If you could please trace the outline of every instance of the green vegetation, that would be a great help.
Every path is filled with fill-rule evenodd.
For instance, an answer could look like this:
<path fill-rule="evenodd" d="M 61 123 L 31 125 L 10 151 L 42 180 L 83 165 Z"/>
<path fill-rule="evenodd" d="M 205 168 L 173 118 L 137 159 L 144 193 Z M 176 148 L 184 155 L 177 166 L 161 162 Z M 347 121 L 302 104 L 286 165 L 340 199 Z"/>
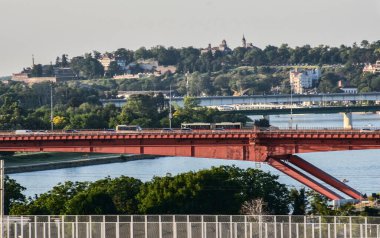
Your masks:
<path fill-rule="evenodd" d="M 277 181 L 278 177 L 262 171 L 253 169 L 243 170 L 233 166 L 221 166 L 210 169 L 180 174 L 176 176 L 156 177 L 149 182 L 143 183 L 136 179 L 123 176 L 115 179 L 107 178 L 93 182 L 67 182 L 58 185 L 46 193 L 27 199 L 20 197 L 19 192 L 23 189 L 20 185 L 7 194 L 15 194 L 10 203 L 10 214 L 31 214 L 35 215 L 42 214 L 132 214 L 198 214 L 202 213 L 213 214 L 239 214 L 242 203 L 260 198 L 267 204 L 265 211 L 270 214 L 287 214 L 290 200 L 287 188 Z"/>
<path fill-rule="evenodd" d="M 31 198 L 26 199 L 22 193 L 25 189 L 14 180 L 6 177 L 5 182 L 5 214 L 22 215 L 63 215 L 68 214 L 72 215 L 105 214 L 244 214 L 251 215 L 274 214 L 279 215 L 284 214 L 300 215 L 351 216 L 355 215 L 368 216 L 378 216 L 380 212 L 379 208 L 371 207 L 358 208 L 349 203 L 334 209 L 329 205 L 327 198 L 313 191 L 303 189 L 297 190 L 293 188 L 288 190 L 286 186 L 278 182 L 278 176 L 255 169 L 241 169 L 234 166 L 222 166 L 196 172 L 189 172 L 173 176 L 168 174 L 164 177 L 155 177 L 150 181 L 144 183 L 137 179 L 124 176 L 113 179 L 109 177 L 93 182 L 74 182 L 68 181 L 63 184 L 58 184 L 49 191 Z M 379 194 L 373 194 L 368 200 L 372 201 L 379 198 Z"/>
<path fill-rule="evenodd" d="M 164 98 L 162 94 L 156 96 L 148 95 L 133 95 L 128 99 L 128 103 L 122 108 L 116 108 L 114 105 L 110 104 L 103 107 L 100 102 L 100 98 L 105 95 L 105 91 L 99 86 L 95 86 L 81 85 L 77 83 L 70 84 L 59 84 L 53 85 L 54 101 L 54 117 L 53 121 L 55 129 L 95 129 L 114 128 L 119 124 L 137 124 L 146 128 L 153 128 L 168 127 L 168 103 L 165 104 Z M 51 85 L 47 83 L 35 84 L 29 87 L 20 83 L 13 82 L 8 85 L 0 84 L 0 130 L 14 130 L 19 129 L 46 130 L 50 129 L 50 89 Z M 174 117 L 173 116 L 174 126 L 179 127 L 181 122 L 217 122 L 226 121 L 227 116 L 219 113 L 214 109 L 201 108 L 194 100 L 188 99 L 185 108 L 173 107 Z M 249 120 L 246 116 L 236 114 L 230 119 L 234 121 L 245 122 Z"/>

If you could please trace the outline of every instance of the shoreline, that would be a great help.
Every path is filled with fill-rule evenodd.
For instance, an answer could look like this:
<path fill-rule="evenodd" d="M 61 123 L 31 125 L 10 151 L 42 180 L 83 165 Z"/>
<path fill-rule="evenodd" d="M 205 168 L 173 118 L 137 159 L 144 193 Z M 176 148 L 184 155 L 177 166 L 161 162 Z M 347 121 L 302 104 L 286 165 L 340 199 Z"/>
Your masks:
<path fill-rule="evenodd" d="M 12 174 L 30 172 L 35 172 L 40 171 L 51 170 L 67 168 L 79 167 L 104 164 L 133 161 L 137 160 L 154 159 L 158 157 L 154 155 L 118 155 L 116 156 L 111 156 L 96 158 L 91 158 L 76 160 L 56 162 L 41 163 L 37 164 L 5 167 L 5 175 Z"/>

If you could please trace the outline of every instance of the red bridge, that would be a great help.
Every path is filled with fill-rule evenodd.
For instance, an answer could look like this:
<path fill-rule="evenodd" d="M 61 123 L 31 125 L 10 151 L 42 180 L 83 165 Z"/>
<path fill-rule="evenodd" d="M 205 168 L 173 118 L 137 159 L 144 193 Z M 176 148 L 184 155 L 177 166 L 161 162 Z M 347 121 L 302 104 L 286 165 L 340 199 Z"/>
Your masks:
<path fill-rule="evenodd" d="M 133 133 L 120 133 L 96 131 L 84 131 L 72 134 L 62 133 L 34 133 L 18 135 L 14 134 L 0 134 L 0 151 L 15 151 L 34 152 L 38 151 L 51 152 L 76 152 L 117 153 L 146 154 L 169 156 L 180 156 L 265 162 L 309 187 L 333 200 L 342 199 L 340 195 L 309 176 L 311 175 L 328 184 L 339 191 L 355 199 L 361 199 L 361 194 L 352 188 L 294 154 L 299 153 L 348 150 L 380 149 L 380 133 L 376 131 L 370 132 L 361 132 L 353 130 L 340 131 L 334 130 L 319 131 L 315 130 L 287 130 L 265 131 L 242 130 L 177 132 L 162 132 L 158 130 L 153 130 Z"/>

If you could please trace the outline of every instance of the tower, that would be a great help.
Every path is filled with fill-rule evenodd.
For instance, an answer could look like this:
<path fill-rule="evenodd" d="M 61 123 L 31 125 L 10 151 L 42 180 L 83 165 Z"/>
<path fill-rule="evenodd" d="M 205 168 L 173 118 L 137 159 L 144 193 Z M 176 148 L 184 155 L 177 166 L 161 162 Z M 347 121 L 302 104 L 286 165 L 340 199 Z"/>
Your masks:
<path fill-rule="evenodd" d="M 245 48 L 247 47 L 246 40 L 244 35 L 243 33 L 242 43 L 242 47 Z"/>
<path fill-rule="evenodd" d="M 34 57 L 34 54 L 32 54 L 32 68 L 35 64 Z"/>

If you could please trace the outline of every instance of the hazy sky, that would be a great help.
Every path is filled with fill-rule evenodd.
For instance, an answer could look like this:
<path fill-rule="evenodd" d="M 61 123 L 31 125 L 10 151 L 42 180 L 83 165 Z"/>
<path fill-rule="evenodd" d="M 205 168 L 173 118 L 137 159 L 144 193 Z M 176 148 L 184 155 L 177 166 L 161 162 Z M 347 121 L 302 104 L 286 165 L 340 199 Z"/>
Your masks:
<path fill-rule="evenodd" d="M 36 63 L 46 64 L 55 60 L 56 56 L 66 53 L 71 57 L 95 50 L 102 52 L 115 50 L 122 47 L 135 50 L 141 46 L 149 47 L 159 45 L 181 47 L 191 46 L 206 47 L 208 43 L 215 45 L 226 39 L 231 48 L 240 45 L 243 32 L 248 41 L 259 47 L 287 43 L 291 46 L 300 46 L 308 43 L 314 46 L 321 44 L 333 45 L 350 44 L 366 39 L 370 41 L 380 40 L 380 30 L 378 26 L 380 19 L 380 2 L 376 0 L 287 0 L 186 0 L 64 0 L 0 0 L 0 76 L 9 75 L 31 65 L 31 54 L 35 55 Z"/>

